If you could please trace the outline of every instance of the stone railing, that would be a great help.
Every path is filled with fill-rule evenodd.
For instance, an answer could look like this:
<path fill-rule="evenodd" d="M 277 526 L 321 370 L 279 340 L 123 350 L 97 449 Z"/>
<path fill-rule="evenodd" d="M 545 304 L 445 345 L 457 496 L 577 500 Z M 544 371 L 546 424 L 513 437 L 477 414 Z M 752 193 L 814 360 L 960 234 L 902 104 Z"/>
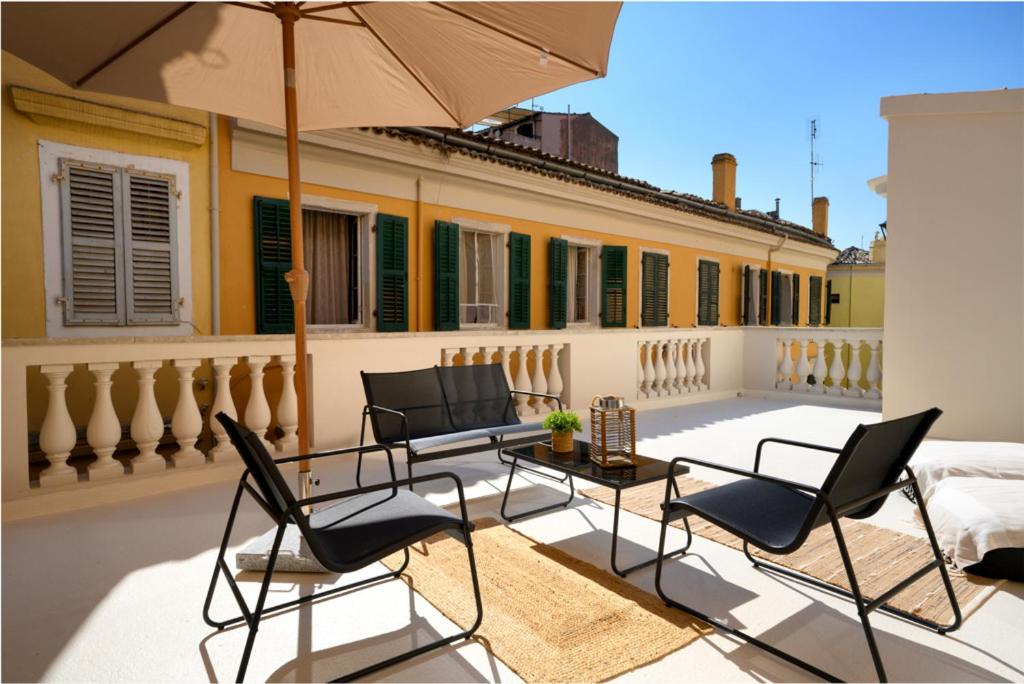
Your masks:
<path fill-rule="evenodd" d="M 442 348 L 442 366 L 501 363 L 509 386 L 517 390 L 549 394 L 560 397 L 567 404 L 568 398 L 565 394 L 566 384 L 565 377 L 568 373 L 569 364 L 564 358 L 568 353 L 569 344 L 549 343 L 540 344 L 504 345 L 478 345 Z M 553 400 L 517 394 L 516 401 L 516 410 L 521 417 L 546 413 L 558 407 Z"/>
<path fill-rule="evenodd" d="M 112 375 L 123 366 L 118 362 L 88 362 L 80 365 L 90 374 L 95 391 L 86 430 L 86 443 L 96 458 L 82 474 L 67 462 L 78 443 L 78 433 L 68 406 L 67 379 L 76 368 L 75 364 L 44 365 L 38 368 L 46 380 L 48 396 L 46 412 L 39 431 L 38 444 L 49 464 L 39 475 L 39 487 L 47 487 L 151 473 L 204 465 L 236 454 L 219 422 L 213 418 L 219 411 L 238 419 L 231 391 L 231 372 L 240 369 L 248 376 L 250 388 L 241 421 L 262 439 L 270 450 L 282 454 L 293 453 L 297 444 L 297 404 L 294 383 L 294 355 L 278 355 L 273 357 L 280 366 L 283 380 L 277 401 L 275 415 L 282 434 L 272 445 L 266 438 L 273 414 L 264 387 L 264 371 L 272 356 L 150 359 L 135 360 L 124 365 L 133 372 L 137 387 L 137 398 L 131 413 L 128 445 L 123 444 L 123 428 L 115 410 L 112 393 Z M 163 454 L 157 451 L 165 434 L 165 422 L 157 402 L 155 373 L 167 365 L 176 371 L 177 395 L 169 430 L 177 446 Z M 196 391 L 196 372 L 202 364 L 213 370 L 214 402 L 203 417 Z M 196 447 L 200 437 L 207 426 L 213 438 L 205 452 Z M 126 448 L 138 452 L 123 461 L 114 458 L 115 452 Z"/>
<path fill-rule="evenodd" d="M 636 399 L 652 399 L 709 390 L 708 370 L 710 366 L 710 338 L 703 337 L 667 335 L 654 340 L 644 339 L 637 342 L 638 375 L 636 394 Z"/>
<path fill-rule="evenodd" d="M 827 329 L 807 330 L 776 337 L 777 367 L 775 386 L 778 390 L 880 400 L 882 396 L 882 352 L 881 330 L 869 329 Z"/>

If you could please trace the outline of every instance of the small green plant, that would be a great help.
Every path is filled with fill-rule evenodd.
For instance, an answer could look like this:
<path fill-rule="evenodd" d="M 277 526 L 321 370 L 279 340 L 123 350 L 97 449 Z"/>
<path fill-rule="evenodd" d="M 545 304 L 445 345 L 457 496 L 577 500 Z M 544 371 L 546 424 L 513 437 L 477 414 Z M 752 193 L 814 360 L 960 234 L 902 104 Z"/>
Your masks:
<path fill-rule="evenodd" d="M 542 427 L 556 433 L 579 432 L 583 431 L 583 425 L 578 415 L 573 411 L 566 410 L 552 412 L 543 420 Z"/>

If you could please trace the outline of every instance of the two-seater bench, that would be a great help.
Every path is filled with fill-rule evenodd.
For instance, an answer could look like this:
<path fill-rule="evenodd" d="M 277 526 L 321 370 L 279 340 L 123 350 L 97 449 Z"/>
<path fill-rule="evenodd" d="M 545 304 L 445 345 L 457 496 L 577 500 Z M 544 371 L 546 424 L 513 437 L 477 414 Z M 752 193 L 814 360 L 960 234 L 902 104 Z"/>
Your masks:
<path fill-rule="evenodd" d="M 523 423 L 514 408 L 516 394 L 553 400 L 562 409 L 561 399 L 554 395 L 511 389 L 501 364 L 476 365 L 435 367 L 410 371 L 377 373 L 360 372 L 367 401 L 362 416 L 360 443 L 364 443 L 368 417 L 375 442 L 394 448 L 406 449 L 408 471 L 411 477 L 413 464 L 498 449 L 501 461 L 500 449 L 537 442 L 542 428 L 536 423 Z M 357 472 L 357 483 L 361 473 L 361 458 Z"/>

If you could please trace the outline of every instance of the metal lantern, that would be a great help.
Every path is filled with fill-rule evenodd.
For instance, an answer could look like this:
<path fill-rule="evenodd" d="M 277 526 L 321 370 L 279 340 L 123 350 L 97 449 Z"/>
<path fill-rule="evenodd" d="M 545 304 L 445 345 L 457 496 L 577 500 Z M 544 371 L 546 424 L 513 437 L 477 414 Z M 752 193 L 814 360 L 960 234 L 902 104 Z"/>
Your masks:
<path fill-rule="evenodd" d="M 635 409 L 626 406 L 622 397 L 607 397 L 595 396 L 590 406 L 591 420 L 590 460 L 603 467 L 627 467 L 636 465 L 636 448 Z"/>

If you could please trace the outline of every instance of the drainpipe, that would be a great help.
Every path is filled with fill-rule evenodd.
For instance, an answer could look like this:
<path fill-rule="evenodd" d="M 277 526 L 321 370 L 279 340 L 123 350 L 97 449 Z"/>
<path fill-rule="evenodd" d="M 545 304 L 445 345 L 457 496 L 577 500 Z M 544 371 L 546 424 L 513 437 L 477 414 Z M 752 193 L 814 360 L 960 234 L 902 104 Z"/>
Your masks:
<path fill-rule="evenodd" d="M 789 236 L 785 234 L 781 234 L 779 243 L 775 246 L 768 249 L 767 260 L 767 265 L 768 277 L 766 278 L 767 288 L 767 296 L 768 307 L 766 307 L 766 314 L 769 319 L 769 324 L 773 313 L 770 309 L 772 298 L 772 254 L 780 250 L 784 246 Z"/>
<path fill-rule="evenodd" d="M 218 115 L 211 112 L 209 125 L 210 143 L 210 203 L 211 266 L 212 310 L 212 335 L 219 335 L 221 330 L 220 316 L 219 215 L 219 154 Z"/>

